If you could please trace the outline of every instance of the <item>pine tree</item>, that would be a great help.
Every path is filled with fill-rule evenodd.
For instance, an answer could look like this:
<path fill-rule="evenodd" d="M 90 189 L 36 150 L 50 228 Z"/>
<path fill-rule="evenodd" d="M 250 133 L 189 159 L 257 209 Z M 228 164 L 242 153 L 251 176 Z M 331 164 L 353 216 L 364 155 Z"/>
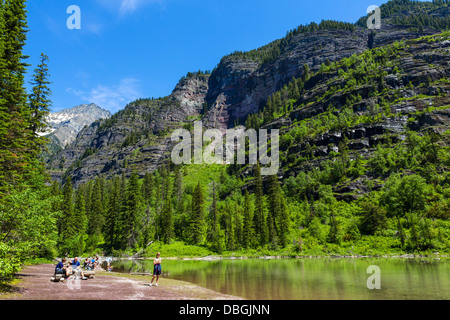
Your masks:
<path fill-rule="evenodd" d="M 74 210 L 74 223 L 75 229 L 77 234 L 81 234 L 84 235 L 86 231 L 87 227 L 87 221 L 86 210 L 84 194 L 85 194 L 84 190 L 85 189 L 81 187 L 77 190 L 76 195 L 76 200 Z"/>
<path fill-rule="evenodd" d="M 208 241 L 213 242 L 217 235 L 218 230 L 216 228 L 218 221 L 217 200 L 216 184 L 214 180 L 212 183 L 212 202 L 210 208 L 209 216 Z"/>
<path fill-rule="evenodd" d="M 153 177 L 151 173 L 147 172 L 146 172 L 144 176 L 144 178 L 142 186 L 142 195 L 145 202 L 149 204 L 150 203 L 152 203 L 153 195 Z"/>
<path fill-rule="evenodd" d="M 289 230 L 289 219 L 287 211 L 287 206 L 279 184 L 277 175 L 273 175 L 269 177 L 268 196 L 268 217 L 267 221 L 269 230 L 269 237 L 273 244 L 279 243 L 283 248 L 286 244 L 286 241 Z"/>
<path fill-rule="evenodd" d="M 60 236 L 59 238 L 61 242 L 60 244 L 64 244 L 65 241 L 70 238 L 76 234 L 74 219 L 73 189 L 70 175 L 66 180 L 63 189 L 63 196 L 61 206 L 61 210 L 62 214 L 61 219 L 61 225 Z"/>
<path fill-rule="evenodd" d="M 177 202 L 178 202 L 181 200 L 182 194 L 182 174 L 180 169 L 178 165 L 175 169 L 175 175 L 173 183 L 173 189 L 172 191 L 173 195 Z"/>
<path fill-rule="evenodd" d="M 91 199 L 90 214 L 88 217 L 88 229 L 87 231 L 88 235 L 99 237 L 101 232 L 104 222 L 104 207 L 102 201 L 102 192 L 101 183 L 100 179 L 96 179 L 92 190 Z"/>
<path fill-rule="evenodd" d="M 29 164 L 37 158 L 36 148 L 31 138 L 31 132 L 29 128 L 29 113 L 26 92 L 24 86 L 24 76 L 27 65 L 24 61 L 28 57 L 23 55 L 23 48 L 26 42 L 27 22 L 25 0 L 6 0 L 1 2 L 0 13 L 0 25 L 1 29 L 0 40 L 0 191 L 10 188 L 12 184 L 18 184 L 30 168 Z"/>
<path fill-rule="evenodd" d="M 85 206 L 84 193 L 81 187 L 76 192 L 76 200 L 74 208 L 73 222 L 74 228 L 74 235 L 68 239 L 70 245 L 69 249 L 71 253 L 76 256 L 80 255 L 84 252 L 85 244 L 85 236 L 86 232 L 87 220 Z"/>
<path fill-rule="evenodd" d="M 126 245 L 129 247 L 134 247 L 138 240 L 138 229 L 137 231 L 139 213 L 140 207 L 140 198 L 139 185 L 138 174 L 135 172 L 133 172 L 129 180 L 127 185 L 125 205 L 125 217 L 124 234 L 126 241 Z"/>
<path fill-rule="evenodd" d="M 203 241 L 204 231 L 204 208 L 203 208 L 205 200 L 202 187 L 199 181 L 194 190 L 192 202 L 192 210 L 190 222 L 190 237 L 193 244 L 199 244 Z"/>
<path fill-rule="evenodd" d="M 266 243 L 267 235 L 266 224 L 264 212 L 264 205 L 263 190 L 261 174 L 261 170 L 259 162 L 255 165 L 255 203 L 254 224 L 255 232 L 259 243 L 262 247 Z"/>
<path fill-rule="evenodd" d="M 48 56 L 41 54 L 41 58 L 40 63 L 35 70 L 32 81 L 30 83 L 32 86 L 32 92 L 29 96 L 30 118 L 30 126 L 35 139 L 37 138 L 39 133 L 45 132 L 47 127 L 46 118 L 49 113 L 49 110 L 51 103 L 50 97 L 52 92 L 48 86 L 50 83 L 49 78 L 47 60 L 48 62 Z"/>
<path fill-rule="evenodd" d="M 287 208 L 286 200 L 282 194 L 280 196 L 280 206 L 279 225 L 279 229 L 278 233 L 281 247 L 286 247 L 289 233 L 290 225 L 290 220 Z"/>
<path fill-rule="evenodd" d="M 305 83 L 309 80 L 310 76 L 310 69 L 308 65 L 309 64 L 304 64 L 304 66 L 301 79 L 302 79 L 303 83 Z"/>
<path fill-rule="evenodd" d="M 85 184 L 84 189 L 85 194 L 84 195 L 85 199 L 85 203 L 86 217 L 88 218 L 88 222 L 91 214 L 91 201 L 93 185 L 92 180 L 90 180 Z M 88 223 L 89 225 L 89 222 Z"/>
<path fill-rule="evenodd" d="M 172 191 L 173 197 L 172 202 L 173 200 L 174 215 L 181 215 L 183 212 L 183 205 L 184 207 L 182 195 L 183 195 L 183 185 L 182 174 L 180 168 L 177 166 L 175 169 L 175 175 L 173 183 L 173 187 Z"/>
<path fill-rule="evenodd" d="M 280 211 L 280 190 L 278 182 L 278 178 L 277 175 L 271 175 L 268 182 L 269 186 L 268 187 L 268 211 L 267 224 L 269 240 L 273 242 L 271 243 L 277 242 L 278 234 L 277 222 Z"/>
<path fill-rule="evenodd" d="M 105 231 L 105 243 L 110 253 L 114 249 L 119 249 L 118 236 L 118 220 L 120 212 L 120 188 L 119 179 L 115 178 L 113 182 L 111 191 L 106 212 Z"/>
<path fill-rule="evenodd" d="M 243 234 L 242 217 L 241 210 L 237 203 L 235 203 L 235 209 L 234 214 L 235 212 L 234 223 L 235 243 L 236 248 L 238 248 L 242 247 Z"/>
<path fill-rule="evenodd" d="M 118 248 L 125 249 L 127 245 L 127 224 L 126 203 L 127 195 L 126 197 L 127 189 L 127 184 L 125 174 L 126 173 L 122 172 L 119 184 L 119 204 L 118 221 L 119 219 L 117 234 L 118 232 L 117 239 Z"/>
<path fill-rule="evenodd" d="M 227 217 L 226 225 L 226 229 L 227 249 L 230 251 L 235 250 L 235 233 L 234 216 L 232 212 L 232 210 L 229 206 L 229 204 L 227 204 L 226 213 L 226 219 Z"/>
<path fill-rule="evenodd" d="M 243 223 L 242 242 L 243 248 L 246 249 L 250 247 L 253 241 L 253 217 L 251 209 L 250 198 L 248 191 L 245 192 L 244 200 L 244 204 Z"/>
<path fill-rule="evenodd" d="M 294 100 L 298 100 L 300 97 L 300 89 L 298 83 L 298 82 L 295 78 L 292 80 L 293 86 L 293 90 L 292 97 Z"/>
<path fill-rule="evenodd" d="M 330 221 L 331 227 L 327 237 L 327 242 L 332 243 L 339 243 L 338 232 L 338 227 L 337 222 L 335 218 L 334 214 L 333 214 L 330 219 Z"/>
<path fill-rule="evenodd" d="M 168 244 L 173 236 L 173 217 L 171 201 L 172 199 L 168 196 L 167 196 L 164 202 L 164 204 L 161 216 L 162 226 L 162 236 L 164 243 Z"/>

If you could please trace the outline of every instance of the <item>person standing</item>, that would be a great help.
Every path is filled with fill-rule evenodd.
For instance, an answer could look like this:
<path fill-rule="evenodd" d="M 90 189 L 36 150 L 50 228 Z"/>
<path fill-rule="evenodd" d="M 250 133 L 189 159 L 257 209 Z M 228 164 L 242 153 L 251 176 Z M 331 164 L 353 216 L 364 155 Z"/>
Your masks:
<path fill-rule="evenodd" d="M 153 262 L 154 266 L 153 277 L 151 281 L 150 285 L 151 287 L 156 276 L 156 282 L 154 286 L 158 286 L 159 277 L 161 274 L 161 262 L 160 253 L 158 252 Z"/>

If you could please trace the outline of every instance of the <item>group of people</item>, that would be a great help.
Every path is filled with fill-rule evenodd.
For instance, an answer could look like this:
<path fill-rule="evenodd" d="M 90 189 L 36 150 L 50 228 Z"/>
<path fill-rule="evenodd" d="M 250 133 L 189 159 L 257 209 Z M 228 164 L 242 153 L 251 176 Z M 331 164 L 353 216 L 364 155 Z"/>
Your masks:
<path fill-rule="evenodd" d="M 72 273 L 75 273 L 75 277 L 77 280 L 81 274 L 81 280 L 87 280 L 88 278 L 84 276 L 84 273 L 79 260 L 78 261 L 78 257 L 75 257 L 74 260 L 70 261 L 66 264 L 67 259 L 65 258 L 64 258 L 56 265 L 55 270 L 55 274 L 63 274 L 64 276 L 63 282 L 67 282 L 66 281 Z"/>
<path fill-rule="evenodd" d="M 55 274 L 60 274 L 64 275 L 64 279 L 61 281 L 66 282 L 70 275 L 75 274 L 75 279 L 79 279 L 81 275 L 81 280 L 85 280 L 89 279 L 84 275 L 84 269 L 89 270 L 93 270 L 100 265 L 99 257 L 97 255 L 96 258 L 92 257 L 93 258 L 86 258 L 82 267 L 78 257 L 76 257 L 72 260 L 70 260 L 66 257 L 56 265 L 55 270 Z"/>
<path fill-rule="evenodd" d="M 92 257 L 93 258 L 87 257 L 85 260 L 83 264 L 83 268 L 87 269 L 88 270 L 93 270 L 100 265 L 99 257 L 98 256 L 94 257 L 96 258 Z"/>
<path fill-rule="evenodd" d="M 71 262 L 70 259 L 66 265 L 67 258 L 63 258 L 55 267 L 55 274 L 63 274 L 64 276 L 63 282 L 67 282 L 66 281 L 72 273 L 75 273 L 75 277 L 77 280 L 81 274 L 81 280 L 87 280 L 88 278 L 84 276 L 83 268 L 87 270 L 93 270 L 100 265 L 100 261 L 98 256 L 95 258 L 86 258 L 84 262 L 82 268 L 78 257 L 76 257 Z M 162 273 L 161 266 L 161 260 L 160 253 L 158 252 L 153 262 L 154 266 L 153 277 L 151 281 L 150 286 L 158 286 L 159 277 Z M 112 258 L 107 258 L 106 261 L 107 265 L 106 268 L 107 272 L 112 270 L 111 263 Z M 152 283 L 156 278 L 155 284 Z"/>

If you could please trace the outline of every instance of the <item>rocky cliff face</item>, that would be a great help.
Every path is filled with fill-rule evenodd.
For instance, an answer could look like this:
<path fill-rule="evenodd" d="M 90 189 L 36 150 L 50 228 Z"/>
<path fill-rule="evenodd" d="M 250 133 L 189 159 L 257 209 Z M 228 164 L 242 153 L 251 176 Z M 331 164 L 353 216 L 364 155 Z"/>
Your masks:
<path fill-rule="evenodd" d="M 257 112 L 266 104 L 267 98 L 294 78 L 300 78 L 306 63 L 312 72 L 317 71 L 323 63 L 337 61 L 363 52 L 369 48 L 369 37 L 374 37 L 370 47 L 384 46 L 399 40 L 412 39 L 436 33 L 436 30 L 429 29 L 419 32 L 411 32 L 409 27 L 401 26 L 385 25 L 382 30 L 373 33 L 367 29 L 359 28 L 355 31 L 339 30 L 316 31 L 298 35 L 289 40 L 288 49 L 274 61 L 260 66 L 256 61 L 237 59 L 232 56 L 225 57 L 211 75 L 208 94 L 206 98 L 210 108 L 205 120 L 207 126 L 225 129 L 233 126 L 237 123 L 242 123 L 249 114 Z"/>
<path fill-rule="evenodd" d="M 394 144 L 405 140 L 407 131 L 434 133 L 441 137 L 445 137 L 450 125 L 450 84 L 447 80 L 450 76 L 450 39 L 437 36 L 431 40 L 426 38 L 406 42 L 396 51 L 384 57 L 391 63 L 378 67 L 378 71 L 385 76 L 376 81 L 368 81 L 363 85 L 356 85 L 352 89 L 329 91 L 332 87 L 344 87 L 342 78 L 336 70 L 317 75 L 310 80 L 311 85 L 297 102 L 299 106 L 287 116 L 279 118 L 265 125 L 265 128 L 276 128 L 285 133 L 296 127 L 298 121 L 308 121 L 324 115 L 333 106 L 333 113 L 338 117 L 347 104 L 348 99 L 358 96 L 358 101 L 352 104 L 352 117 L 366 120 L 344 129 L 337 127 L 324 133 L 304 137 L 301 141 L 290 144 L 280 145 L 283 156 L 281 175 L 285 177 L 296 176 L 299 172 L 312 170 L 325 161 L 334 159 L 333 155 L 346 149 L 351 159 L 359 157 L 370 160 L 378 145 L 389 142 Z M 334 190 L 343 200 L 354 200 L 361 194 L 368 192 L 367 182 L 371 180 L 371 176 L 365 176 L 346 185 L 335 184 Z M 442 143 L 449 144 L 448 139 L 443 138 Z M 383 103 L 388 109 L 381 110 Z M 244 170 L 244 175 L 252 173 Z M 384 90 L 379 92 L 380 86 Z"/>
<path fill-rule="evenodd" d="M 134 169 L 143 174 L 147 171 L 152 171 L 169 157 L 173 146 L 171 142 L 171 132 L 175 129 L 181 128 L 188 122 L 199 117 L 203 109 L 204 99 L 207 92 L 209 75 L 196 75 L 181 79 L 170 96 L 159 99 L 140 99 L 131 103 L 110 118 L 105 120 L 96 121 L 81 131 L 76 140 L 54 157 L 48 165 L 52 177 L 58 180 L 62 180 L 71 175 L 76 184 L 86 181 L 100 175 L 108 177 L 123 172 L 129 175 Z"/>
<path fill-rule="evenodd" d="M 370 48 L 383 47 L 400 40 L 413 39 L 438 33 L 438 30 L 425 27 L 418 30 L 409 26 L 392 24 L 387 18 L 381 29 L 374 31 L 359 27 L 354 30 L 321 30 L 299 34 L 290 38 L 280 54 L 269 62 L 262 63 L 256 59 L 234 55 L 225 56 L 211 75 L 197 74 L 182 79 L 168 97 L 155 100 L 143 99 L 135 101 L 109 119 L 95 122 L 80 132 L 78 138 L 48 164 L 54 179 L 62 180 L 70 174 L 77 184 L 100 175 L 108 177 L 125 172 L 128 176 L 133 169 L 142 174 L 147 171 L 151 171 L 167 161 L 173 146 L 170 137 L 171 132 L 203 117 L 205 127 L 225 129 L 243 123 L 248 115 L 262 109 L 265 105 L 268 97 L 292 80 L 301 77 L 306 64 L 313 75 L 322 65 L 365 52 Z M 312 149 L 316 156 L 328 157 L 331 151 L 336 151 L 343 134 L 350 137 L 349 150 L 360 152 L 371 149 L 388 134 L 395 133 L 398 139 L 407 126 L 415 126 L 419 130 L 425 126 L 440 123 L 441 128 L 448 124 L 448 112 L 444 110 L 423 111 L 428 105 L 429 99 L 406 99 L 420 95 L 431 96 L 435 107 L 441 107 L 449 103 L 447 98 L 449 89 L 445 84 L 433 85 L 433 81 L 449 76 L 448 65 L 448 46 L 444 40 L 435 45 L 424 42 L 414 46 L 397 58 L 401 73 L 386 70 L 387 75 L 383 80 L 383 87 L 405 99 L 391 107 L 399 116 L 375 125 L 361 125 L 348 132 L 329 132 L 285 149 L 287 165 Z M 285 128 L 291 126 L 293 122 L 314 117 L 326 111 L 329 105 L 342 106 L 351 95 L 360 95 L 363 99 L 354 104 L 354 112 L 364 114 L 380 103 L 370 93 L 375 89 L 370 86 L 359 86 L 351 93 L 336 92 L 323 101 L 316 101 L 316 97 L 323 96 L 330 86 L 341 86 L 337 73 L 333 75 L 320 75 L 313 79 L 295 110 L 287 117 L 282 117 L 267 125 L 268 128 Z M 317 164 L 307 162 L 283 174 L 288 175 Z M 415 122 L 409 121 L 405 115 L 409 112 L 421 112 Z M 441 17 L 446 13 L 445 9 L 432 13 Z M 202 111 L 206 102 L 208 111 L 203 115 Z M 423 81 L 427 85 L 418 87 Z M 407 87 L 409 83 L 413 85 L 412 89 Z"/>

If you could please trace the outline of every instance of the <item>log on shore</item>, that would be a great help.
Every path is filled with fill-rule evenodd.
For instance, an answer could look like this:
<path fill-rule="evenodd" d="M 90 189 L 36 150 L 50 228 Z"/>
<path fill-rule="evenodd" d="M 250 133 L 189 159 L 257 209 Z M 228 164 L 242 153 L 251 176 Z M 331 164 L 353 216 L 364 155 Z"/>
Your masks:
<path fill-rule="evenodd" d="M 131 273 L 129 274 L 133 275 L 148 276 L 153 276 L 153 273 Z"/>
<path fill-rule="evenodd" d="M 84 276 L 90 279 L 94 279 L 95 277 L 95 271 L 91 270 L 83 270 L 83 272 Z M 50 279 L 50 281 L 54 282 L 58 282 L 64 279 L 64 275 L 62 274 L 54 274 Z M 73 275 L 75 274 L 74 270 L 71 275 Z"/>

